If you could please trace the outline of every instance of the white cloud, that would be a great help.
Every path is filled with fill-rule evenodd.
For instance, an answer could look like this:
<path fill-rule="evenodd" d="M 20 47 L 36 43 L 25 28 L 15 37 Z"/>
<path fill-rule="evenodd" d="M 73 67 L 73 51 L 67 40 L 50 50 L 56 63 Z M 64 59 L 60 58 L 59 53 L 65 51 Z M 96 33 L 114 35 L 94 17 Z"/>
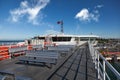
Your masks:
<path fill-rule="evenodd" d="M 25 16 L 27 17 L 27 21 L 36 25 L 40 23 L 38 23 L 38 18 L 39 16 L 41 20 L 42 19 L 44 15 L 42 14 L 41 10 L 45 8 L 50 1 L 51 0 L 36 0 L 33 2 L 23 1 L 20 3 L 20 7 L 10 11 L 11 17 L 10 15 L 10 20 L 14 21 L 12 22 L 17 22 L 24 17 L 25 19 L 24 15 Z"/>
<path fill-rule="evenodd" d="M 51 34 L 55 34 L 56 35 L 61 33 L 59 31 L 51 30 L 46 30 L 45 33 L 46 35 Z"/>
<path fill-rule="evenodd" d="M 78 34 L 76 33 L 81 32 L 80 29 L 81 31 L 80 26 L 78 23 L 76 26 L 76 32 L 74 33 Z"/>
<path fill-rule="evenodd" d="M 83 9 L 76 14 L 75 18 L 80 20 L 81 21 L 90 22 L 91 20 L 96 21 L 98 21 L 98 19 L 100 15 L 99 16 L 99 11 L 97 11 L 97 10 L 92 13 L 89 12 L 88 9 L 85 8 Z"/>
<path fill-rule="evenodd" d="M 24 2 L 21 2 L 20 6 L 24 8 L 26 7 L 27 9 L 28 5 L 28 2 L 26 1 L 22 1 Z"/>
<path fill-rule="evenodd" d="M 92 11 L 97 14 L 99 14 L 99 11 L 97 10 Z"/>
<path fill-rule="evenodd" d="M 54 29 L 54 25 L 53 25 L 49 23 L 46 25 L 52 29 Z"/>
<path fill-rule="evenodd" d="M 102 5 L 99 5 L 95 6 L 95 8 L 102 8 L 104 6 Z"/>
<path fill-rule="evenodd" d="M 87 9 L 83 9 L 78 13 L 77 14 L 75 17 L 75 18 L 79 18 L 79 20 L 88 21 L 89 21 L 89 11 Z"/>

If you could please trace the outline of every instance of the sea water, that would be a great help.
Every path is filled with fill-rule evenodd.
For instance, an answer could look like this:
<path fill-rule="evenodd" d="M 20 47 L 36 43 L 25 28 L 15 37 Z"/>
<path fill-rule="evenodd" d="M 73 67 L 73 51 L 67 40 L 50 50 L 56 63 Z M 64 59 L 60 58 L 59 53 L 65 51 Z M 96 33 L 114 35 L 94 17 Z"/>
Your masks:
<path fill-rule="evenodd" d="M 0 45 L 13 45 L 18 43 L 19 42 L 23 42 L 25 40 L 0 40 Z"/>
<path fill-rule="evenodd" d="M 111 79 L 112 80 L 117 80 L 117 78 L 113 72 L 107 67 L 106 68 L 107 72 Z M 120 73 L 120 62 L 110 62 L 113 67 Z M 108 80 L 108 79 L 107 78 L 107 80 Z"/>

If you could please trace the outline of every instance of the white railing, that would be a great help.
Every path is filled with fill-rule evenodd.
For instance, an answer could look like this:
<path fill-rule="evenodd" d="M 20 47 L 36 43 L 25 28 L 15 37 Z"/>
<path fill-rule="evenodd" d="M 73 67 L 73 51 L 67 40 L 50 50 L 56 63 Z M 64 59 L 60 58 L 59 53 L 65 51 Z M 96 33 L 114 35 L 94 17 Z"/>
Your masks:
<path fill-rule="evenodd" d="M 42 45 L 33 45 L 32 48 L 35 49 L 41 49 L 42 47 Z"/>
<path fill-rule="evenodd" d="M 58 51 L 63 52 L 67 52 L 74 48 L 76 46 L 74 45 L 59 45 L 57 46 L 48 46 L 48 50 Z"/>
<path fill-rule="evenodd" d="M 35 57 L 48 58 L 53 58 L 58 59 L 58 55 L 59 56 L 57 52 L 53 51 L 47 51 L 49 50 L 44 51 L 40 50 L 33 51 L 35 50 L 29 50 L 31 51 L 26 51 L 26 55 L 24 56 L 31 57 Z"/>
<path fill-rule="evenodd" d="M 22 46 L 22 47 L 10 48 L 9 49 L 9 53 L 13 53 L 21 51 L 23 51 L 27 50 L 27 46 Z"/>
<path fill-rule="evenodd" d="M 90 42 L 88 42 L 89 48 L 93 61 L 94 65 L 95 63 L 95 68 L 97 71 L 97 73 L 98 79 L 103 80 L 120 80 L 120 73 L 107 61 L 100 53 L 99 51 L 98 53 L 98 49 L 97 51 Z M 112 77 L 109 75 L 112 74 Z"/>

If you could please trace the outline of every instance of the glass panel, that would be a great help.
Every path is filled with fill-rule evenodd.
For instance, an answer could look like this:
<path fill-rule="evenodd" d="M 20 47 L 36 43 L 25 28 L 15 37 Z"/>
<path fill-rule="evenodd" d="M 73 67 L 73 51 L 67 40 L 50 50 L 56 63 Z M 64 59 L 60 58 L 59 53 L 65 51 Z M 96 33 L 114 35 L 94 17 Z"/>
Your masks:
<path fill-rule="evenodd" d="M 60 42 L 65 41 L 70 41 L 71 39 L 71 37 L 52 37 L 53 42 L 62 41 Z"/>

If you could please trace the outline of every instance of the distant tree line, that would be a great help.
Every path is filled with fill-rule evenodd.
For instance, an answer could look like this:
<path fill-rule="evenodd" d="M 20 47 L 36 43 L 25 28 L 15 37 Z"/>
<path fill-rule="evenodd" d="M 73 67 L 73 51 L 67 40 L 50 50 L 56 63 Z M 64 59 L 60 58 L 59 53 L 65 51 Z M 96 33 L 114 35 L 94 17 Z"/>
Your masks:
<path fill-rule="evenodd" d="M 120 39 L 116 39 L 108 38 L 97 38 L 96 41 L 97 39 L 98 43 L 103 43 L 116 42 L 120 42 Z"/>
<path fill-rule="evenodd" d="M 98 43 L 108 43 L 109 39 L 97 38 L 96 41 L 97 39 Z"/>

